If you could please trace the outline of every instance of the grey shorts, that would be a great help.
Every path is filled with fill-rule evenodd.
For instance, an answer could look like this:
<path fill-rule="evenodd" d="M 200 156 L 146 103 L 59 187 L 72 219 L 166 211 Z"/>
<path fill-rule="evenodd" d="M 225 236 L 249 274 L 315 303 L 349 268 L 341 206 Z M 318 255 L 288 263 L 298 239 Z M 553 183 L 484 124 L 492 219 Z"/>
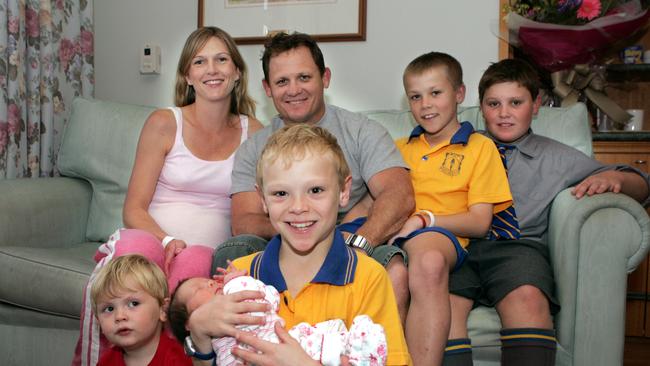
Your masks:
<path fill-rule="evenodd" d="M 267 243 L 266 239 L 253 235 L 240 235 L 231 238 L 222 244 L 213 252 L 211 274 L 214 275 L 217 267 L 226 268 L 228 260 L 232 260 L 264 250 Z M 372 257 L 384 267 L 389 263 L 391 259 L 397 255 L 401 256 L 406 265 L 408 260 L 405 251 L 396 246 L 390 245 L 380 245 L 375 248 Z"/>
<path fill-rule="evenodd" d="M 551 313 L 556 314 L 560 309 L 559 303 L 555 297 L 554 278 L 549 259 L 547 246 L 539 242 L 528 240 L 502 240 L 498 241 L 474 240 L 468 246 L 468 254 L 465 264 L 456 271 L 450 274 L 449 292 L 475 301 L 475 305 L 494 306 L 510 292 L 523 285 L 531 285 L 536 287 L 544 293 L 549 301 Z"/>

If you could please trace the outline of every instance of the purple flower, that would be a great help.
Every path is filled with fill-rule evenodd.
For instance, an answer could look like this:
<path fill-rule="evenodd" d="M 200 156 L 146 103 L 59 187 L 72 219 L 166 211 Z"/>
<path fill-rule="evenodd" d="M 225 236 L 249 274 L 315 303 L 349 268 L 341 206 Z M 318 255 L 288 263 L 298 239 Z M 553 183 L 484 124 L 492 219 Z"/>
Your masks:
<path fill-rule="evenodd" d="M 8 106 L 8 131 L 11 135 L 15 134 L 20 131 L 20 110 L 18 106 L 14 103 L 10 103 Z"/>
<path fill-rule="evenodd" d="M 558 3 L 558 11 L 559 13 L 563 13 L 571 10 L 580 6 L 582 2 L 582 0 L 559 0 Z"/>

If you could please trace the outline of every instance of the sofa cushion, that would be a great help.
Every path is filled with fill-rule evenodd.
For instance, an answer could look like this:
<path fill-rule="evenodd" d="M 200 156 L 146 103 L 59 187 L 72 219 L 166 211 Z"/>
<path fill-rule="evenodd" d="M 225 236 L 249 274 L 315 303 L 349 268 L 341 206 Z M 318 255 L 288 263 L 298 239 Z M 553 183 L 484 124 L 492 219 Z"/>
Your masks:
<path fill-rule="evenodd" d="M 541 107 L 539 113 L 533 120 L 531 127 L 535 133 L 557 140 L 575 148 L 590 156 L 592 155 L 591 131 L 588 113 L 584 104 L 579 103 L 566 108 Z M 362 112 L 370 118 L 379 122 L 386 127 L 394 139 L 406 136 L 411 132 L 416 123 L 409 111 L 390 111 L 379 110 Z M 459 121 L 469 121 L 478 130 L 485 130 L 485 123 L 478 106 L 466 107 L 460 106 L 459 111 Z"/>
<path fill-rule="evenodd" d="M 138 138 L 145 120 L 155 108 L 77 98 L 73 102 L 71 116 L 65 128 L 58 159 L 58 166 L 62 175 L 81 178 L 89 181 L 93 190 L 86 232 L 87 240 L 103 242 L 118 228 L 123 226 L 122 215 L 122 207 L 134 159 Z"/>
<path fill-rule="evenodd" d="M 68 248 L 4 247 L 0 247 L 0 268 L 3 268 L 3 276 L 0 276 L 0 301 L 44 313 L 75 318 L 79 317 L 84 288 L 95 265 L 93 257 L 99 243 L 82 243 Z"/>

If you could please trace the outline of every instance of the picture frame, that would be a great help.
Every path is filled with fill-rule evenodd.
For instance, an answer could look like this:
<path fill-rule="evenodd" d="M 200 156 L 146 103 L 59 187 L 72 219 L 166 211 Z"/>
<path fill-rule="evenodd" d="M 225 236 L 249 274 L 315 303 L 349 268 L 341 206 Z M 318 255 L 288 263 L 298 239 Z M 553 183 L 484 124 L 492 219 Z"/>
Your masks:
<path fill-rule="evenodd" d="M 263 44 L 268 36 L 281 31 L 290 32 L 296 31 L 310 34 L 317 42 L 333 42 L 366 41 L 366 20 L 367 0 L 198 0 L 198 27 L 213 25 L 228 31 L 238 45 L 257 44 Z"/>

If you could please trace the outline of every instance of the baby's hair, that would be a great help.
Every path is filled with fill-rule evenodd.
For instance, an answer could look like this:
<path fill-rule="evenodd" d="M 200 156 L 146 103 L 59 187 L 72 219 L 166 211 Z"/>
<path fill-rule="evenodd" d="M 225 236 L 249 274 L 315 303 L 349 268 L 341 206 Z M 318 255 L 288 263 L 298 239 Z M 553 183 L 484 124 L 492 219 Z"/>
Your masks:
<path fill-rule="evenodd" d="M 190 314 L 189 314 L 186 303 L 181 303 L 175 295 L 180 291 L 178 291 L 189 278 L 186 278 L 179 282 L 171 298 L 170 305 L 167 313 L 168 323 L 175 338 L 182 343 L 185 338 L 190 334 L 186 327 L 187 322 Z"/>
<path fill-rule="evenodd" d="M 440 52 L 430 52 L 419 56 L 409 63 L 406 68 L 403 75 L 404 81 L 408 75 L 419 75 L 431 69 L 439 67 L 444 67 L 446 70 L 447 77 L 455 90 L 463 85 L 463 74 L 461 65 L 454 57 L 448 54 Z"/>
<path fill-rule="evenodd" d="M 96 314 L 98 313 L 97 304 L 103 298 L 117 296 L 119 292 L 127 290 L 133 291 L 137 290 L 135 286 L 140 288 L 156 299 L 161 307 L 168 296 L 168 288 L 166 278 L 161 269 L 154 263 L 143 256 L 134 254 L 117 257 L 112 259 L 99 271 L 92 285 L 90 294 L 93 308 Z"/>
<path fill-rule="evenodd" d="M 340 187 L 343 187 L 345 180 L 351 173 L 343 153 L 334 136 L 326 130 L 317 126 L 311 126 L 307 124 L 299 124 L 291 126 L 287 126 L 275 132 L 269 139 L 265 147 L 257 164 L 257 184 L 261 189 L 263 186 L 263 168 L 274 162 L 280 161 L 288 167 L 294 161 L 299 161 L 309 154 L 320 156 L 328 154 L 331 156 L 337 172 Z"/>
<path fill-rule="evenodd" d="M 482 103 L 485 92 L 492 86 L 496 84 L 511 82 L 515 82 L 527 89 L 530 93 L 533 100 L 536 99 L 539 93 L 539 80 L 537 71 L 526 61 L 519 59 L 505 59 L 495 63 L 491 64 L 483 74 L 479 82 L 479 101 Z"/>

